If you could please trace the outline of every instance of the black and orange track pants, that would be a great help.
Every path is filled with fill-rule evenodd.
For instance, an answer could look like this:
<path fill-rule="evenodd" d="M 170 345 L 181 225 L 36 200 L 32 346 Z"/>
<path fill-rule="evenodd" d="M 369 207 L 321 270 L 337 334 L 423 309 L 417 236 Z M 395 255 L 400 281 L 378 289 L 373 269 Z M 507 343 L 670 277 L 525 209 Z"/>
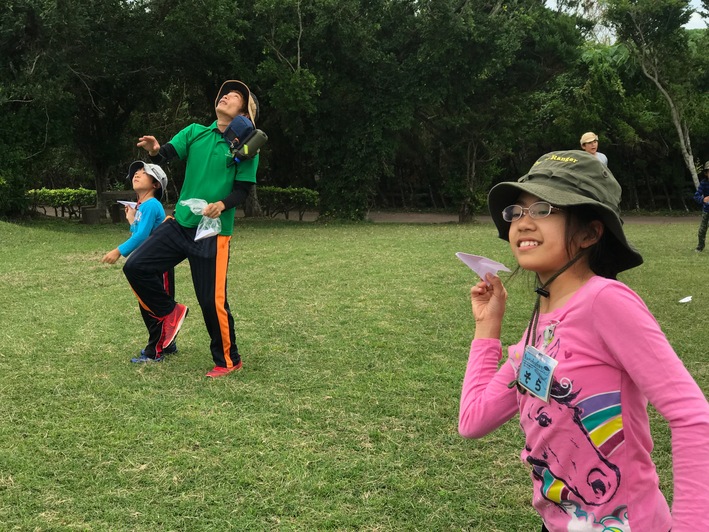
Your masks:
<path fill-rule="evenodd" d="M 137 297 L 141 308 L 158 319 L 167 315 L 174 309 L 176 303 L 174 298 L 165 288 L 162 274 L 186 259 L 189 261 L 195 293 L 211 340 L 210 348 L 215 365 L 223 367 L 231 367 L 238 364 L 240 359 L 235 337 L 234 322 L 227 299 L 227 276 L 231 236 L 217 236 L 194 241 L 196 228 L 185 228 L 170 218 L 153 231 L 149 238 L 128 257 L 123 269 L 125 275 Z"/>

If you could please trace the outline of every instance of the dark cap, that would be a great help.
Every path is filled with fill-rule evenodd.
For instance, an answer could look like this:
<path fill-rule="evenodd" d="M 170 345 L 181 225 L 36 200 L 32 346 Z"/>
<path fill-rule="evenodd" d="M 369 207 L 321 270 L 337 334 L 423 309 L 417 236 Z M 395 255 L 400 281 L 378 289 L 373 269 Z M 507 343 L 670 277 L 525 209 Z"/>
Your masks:
<path fill-rule="evenodd" d="M 527 174 L 523 176 L 516 182 L 507 182 L 498 184 L 491 189 L 488 198 L 489 209 L 500 238 L 509 240 L 510 223 L 504 221 L 501 210 L 515 202 L 521 193 L 527 192 L 555 206 L 566 207 L 585 205 L 591 207 L 596 212 L 615 242 L 613 248 L 615 257 L 616 271 L 620 272 L 642 264 L 642 256 L 628 242 L 623 231 L 623 224 L 620 214 L 621 188 L 609 169 L 594 156 L 584 151 L 573 150 L 547 153 L 537 160 Z"/>

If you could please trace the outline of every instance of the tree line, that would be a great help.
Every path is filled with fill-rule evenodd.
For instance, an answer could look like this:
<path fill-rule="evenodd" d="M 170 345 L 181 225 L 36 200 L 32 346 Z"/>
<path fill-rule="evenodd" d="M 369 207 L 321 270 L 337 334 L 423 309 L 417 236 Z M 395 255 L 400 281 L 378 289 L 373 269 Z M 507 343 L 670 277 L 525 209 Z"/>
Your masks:
<path fill-rule="evenodd" d="M 135 147 L 137 137 L 150 133 L 163 142 L 191 122 L 209 123 L 214 119 L 213 98 L 224 79 L 242 79 L 261 102 L 259 125 L 270 137 L 260 157 L 259 184 L 311 188 L 320 192 L 321 214 L 361 220 L 372 207 L 457 210 L 464 221 L 482 210 L 491 184 L 520 177 L 543 152 L 579 148 L 580 134 L 590 130 L 598 134 L 610 168 L 624 187 L 624 209 L 689 209 L 698 166 L 709 157 L 709 31 L 683 29 L 693 11 L 688 0 L 607 0 L 599 2 L 522 0 L 123 0 L 5 0 L 0 9 L 0 213 L 13 214 L 26 208 L 25 189 L 87 186 L 100 191 L 127 186 L 124 177 L 130 161 L 146 156 Z M 170 165 L 171 188 L 179 189 L 184 169 L 178 163 Z"/>

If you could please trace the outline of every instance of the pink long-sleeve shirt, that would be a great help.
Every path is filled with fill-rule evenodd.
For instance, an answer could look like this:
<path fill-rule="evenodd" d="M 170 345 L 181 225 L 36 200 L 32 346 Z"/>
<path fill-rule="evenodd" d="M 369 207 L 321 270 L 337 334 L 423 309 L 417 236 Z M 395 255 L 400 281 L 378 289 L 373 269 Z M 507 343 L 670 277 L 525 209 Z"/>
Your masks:
<path fill-rule="evenodd" d="M 520 458 L 530 466 L 534 489 L 533 504 L 550 531 L 612 530 L 642 532 L 686 532 L 709 529 L 709 407 L 706 398 L 667 341 L 658 324 L 638 295 L 620 282 L 594 276 L 563 307 L 540 316 L 535 346 L 559 362 L 552 377 L 555 383 L 548 403 L 508 385 L 515 380 L 524 350 L 523 341 L 508 348 L 508 360 L 497 369 L 502 356 L 501 341 L 494 339 L 473 340 L 460 402 L 459 431 L 464 437 L 481 438 L 518 414 L 526 442 Z M 647 410 L 648 400 L 669 423 L 672 435 L 674 494 L 672 513 L 660 489 L 658 476 L 650 454 L 653 447 Z"/>

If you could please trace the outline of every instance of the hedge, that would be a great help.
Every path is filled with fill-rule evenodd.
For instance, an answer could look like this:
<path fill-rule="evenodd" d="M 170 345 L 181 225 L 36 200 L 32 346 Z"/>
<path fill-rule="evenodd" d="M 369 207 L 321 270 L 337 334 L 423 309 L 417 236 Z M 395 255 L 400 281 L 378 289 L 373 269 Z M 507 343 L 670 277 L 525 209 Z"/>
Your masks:
<path fill-rule="evenodd" d="M 70 218 L 74 216 L 80 218 L 82 206 L 91 206 L 96 205 L 96 191 L 82 188 L 74 189 L 67 188 L 61 189 L 50 189 L 42 188 L 27 191 L 27 197 L 33 210 L 37 210 L 41 208 L 46 215 L 46 207 L 54 208 L 63 218 L 66 211 Z"/>
<path fill-rule="evenodd" d="M 264 186 L 258 188 L 258 196 L 261 207 L 266 216 L 273 217 L 283 213 L 288 220 L 290 211 L 298 212 L 300 221 L 307 210 L 318 210 L 319 204 L 319 195 L 316 191 L 305 188 L 285 188 Z M 80 217 L 82 206 L 91 206 L 96 204 L 96 191 L 82 188 L 74 189 L 51 189 L 41 188 L 27 191 L 27 198 L 33 211 L 41 209 L 46 213 L 46 207 L 53 208 L 63 217 L 67 212 L 70 218 L 74 216 Z"/>
<path fill-rule="evenodd" d="M 302 221 L 304 213 L 309 210 L 318 210 L 319 206 L 319 196 L 318 192 L 307 188 L 284 188 L 268 186 L 258 186 L 258 197 L 261 208 L 266 216 L 274 217 L 283 213 L 288 220 L 290 211 L 297 211 L 299 215 L 299 220 Z"/>

